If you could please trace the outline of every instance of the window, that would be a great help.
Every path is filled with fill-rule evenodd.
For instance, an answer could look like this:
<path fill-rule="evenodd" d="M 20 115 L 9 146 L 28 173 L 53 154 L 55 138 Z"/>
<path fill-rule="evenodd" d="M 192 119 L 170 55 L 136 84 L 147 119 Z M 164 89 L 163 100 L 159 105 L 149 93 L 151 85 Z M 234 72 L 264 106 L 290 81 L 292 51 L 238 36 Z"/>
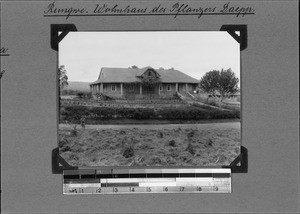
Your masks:
<path fill-rule="evenodd" d="M 171 85 L 169 83 L 167 86 L 167 91 L 171 91 Z"/>
<path fill-rule="evenodd" d="M 160 84 L 159 89 L 160 92 L 161 90 L 162 92 L 163 88 Z"/>
<path fill-rule="evenodd" d="M 149 70 L 148 75 L 149 76 L 151 76 L 151 72 Z"/>
<path fill-rule="evenodd" d="M 111 91 L 116 91 L 116 86 L 117 85 L 113 84 L 111 86 Z"/>

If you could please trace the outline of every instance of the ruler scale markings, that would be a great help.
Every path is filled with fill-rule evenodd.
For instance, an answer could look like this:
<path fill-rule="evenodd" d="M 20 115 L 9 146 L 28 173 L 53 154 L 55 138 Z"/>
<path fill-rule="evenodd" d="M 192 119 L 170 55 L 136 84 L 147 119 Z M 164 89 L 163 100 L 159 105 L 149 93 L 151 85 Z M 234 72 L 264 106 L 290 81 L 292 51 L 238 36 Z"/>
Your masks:
<path fill-rule="evenodd" d="M 96 178 L 95 174 L 82 174 L 81 176 L 82 180 L 84 178 Z"/>
<path fill-rule="evenodd" d="M 211 177 L 214 175 L 211 173 L 195 173 L 195 177 Z"/>
<path fill-rule="evenodd" d="M 176 180 L 176 178 L 148 178 L 146 179 L 140 179 L 139 182 L 144 183 L 148 182 L 151 183 L 155 183 L 170 182 L 175 182 Z"/>
<path fill-rule="evenodd" d="M 179 177 L 196 177 L 196 174 L 194 173 L 181 173 L 180 172 Z"/>
<path fill-rule="evenodd" d="M 89 184 L 99 184 L 100 182 L 100 180 L 98 179 L 94 179 L 96 180 L 64 180 L 64 184 L 76 184 L 80 185 Z"/>
<path fill-rule="evenodd" d="M 166 178 L 179 177 L 179 173 L 164 173 L 163 172 L 162 177 Z"/>
<path fill-rule="evenodd" d="M 119 183 L 134 182 L 139 182 L 139 179 L 137 178 L 114 178 L 110 179 L 102 179 L 106 181 L 104 182 L 111 183 Z"/>
<path fill-rule="evenodd" d="M 158 182 L 152 183 L 149 182 L 145 183 L 139 183 L 139 186 L 142 187 L 147 187 L 147 186 L 151 187 L 156 186 L 156 187 L 161 186 L 176 186 L 176 182 L 170 182 L 156 183 Z"/>
<path fill-rule="evenodd" d="M 64 175 L 64 179 L 80 179 L 80 177 L 78 173 L 77 175 L 75 174 L 73 175 Z"/>
<path fill-rule="evenodd" d="M 187 173 L 185 174 L 195 173 L 195 169 L 178 169 L 178 173 Z"/>
<path fill-rule="evenodd" d="M 139 183 L 136 182 L 136 183 L 131 182 L 133 183 L 112 183 L 108 182 L 110 183 L 106 183 L 106 187 L 122 187 L 126 186 L 131 187 L 139 186 Z"/>
<path fill-rule="evenodd" d="M 99 179 L 104 178 L 112 178 L 112 174 L 96 174 L 96 178 L 101 178 Z"/>
<path fill-rule="evenodd" d="M 99 183 L 100 181 L 100 179 L 64 179 L 64 183 Z"/>
<path fill-rule="evenodd" d="M 91 169 L 65 170 L 63 173 L 63 193 L 68 195 L 81 194 L 117 194 L 140 193 L 177 193 L 181 192 L 196 193 L 231 193 L 231 169 L 190 169 L 180 169 L 168 168 L 166 169 Z"/>
<path fill-rule="evenodd" d="M 117 178 L 129 178 L 130 177 L 129 174 L 114 174 L 114 176 L 112 177 Z"/>
<path fill-rule="evenodd" d="M 130 174 L 129 177 L 132 178 L 146 178 L 147 176 L 147 174 L 140 173 L 136 173 L 134 174 Z"/>
<path fill-rule="evenodd" d="M 178 169 L 162 169 L 162 173 L 178 173 Z"/>
<path fill-rule="evenodd" d="M 154 173 L 150 174 L 147 174 L 147 178 L 163 178 L 163 174 L 161 173 Z"/>
<path fill-rule="evenodd" d="M 214 168 L 209 170 L 213 173 L 231 173 L 231 169 L 224 168 L 220 169 L 218 168 Z"/>
<path fill-rule="evenodd" d="M 101 183 L 84 184 L 78 184 L 80 183 L 75 184 L 76 183 L 72 184 L 64 184 L 64 187 L 69 188 L 73 188 L 88 187 L 101 187 Z"/>
<path fill-rule="evenodd" d="M 213 173 L 213 177 L 216 178 L 229 178 L 230 176 L 230 174 L 228 173 Z"/>

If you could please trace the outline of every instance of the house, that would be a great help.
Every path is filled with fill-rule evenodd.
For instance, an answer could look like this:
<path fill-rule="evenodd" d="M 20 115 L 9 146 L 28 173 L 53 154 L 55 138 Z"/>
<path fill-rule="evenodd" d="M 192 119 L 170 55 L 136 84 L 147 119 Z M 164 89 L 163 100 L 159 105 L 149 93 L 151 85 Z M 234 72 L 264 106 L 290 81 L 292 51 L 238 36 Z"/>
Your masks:
<path fill-rule="evenodd" d="M 199 80 L 191 77 L 177 70 L 173 69 L 165 69 L 161 68 L 159 69 L 155 69 L 149 66 L 144 68 L 112 68 L 106 67 L 102 68 L 99 75 L 98 80 L 90 84 L 90 87 L 92 94 L 94 97 L 98 94 L 103 94 L 111 97 L 118 98 L 132 99 L 151 98 L 170 98 L 174 96 L 178 92 L 182 92 L 187 91 L 191 92 L 195 90 L 199 83 Z"/>

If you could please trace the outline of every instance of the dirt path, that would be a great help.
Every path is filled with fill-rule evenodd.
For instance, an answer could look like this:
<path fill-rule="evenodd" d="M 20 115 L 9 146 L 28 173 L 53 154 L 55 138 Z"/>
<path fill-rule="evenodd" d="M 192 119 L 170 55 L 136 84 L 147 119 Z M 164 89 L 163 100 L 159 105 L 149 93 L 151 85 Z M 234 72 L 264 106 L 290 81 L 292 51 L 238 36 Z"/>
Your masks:
<path fill-rule="evenodd" d="M 171 129 L 180 127 L 181 128 L 192 128 L 205 130 L 218 128 L 219 129 L 227 129 L 229 128 L 240 129 L 240 122 L 224 122 L 220 123 L 214 123 L 194 124 L 154 124 L 156 125 L 150 124 L 142 124 L 134 125 L 130 124 L 124 125 L 86 125 L 86 129 L 118 129 L 129 128 L 150 129 Z M 59 128 L 63 130 L 64 129 L 68 129 L 72 127 L 72 125 L 60 124 L 59 123 Z M 81 128 L 79 125 L 76 127 Z"/>

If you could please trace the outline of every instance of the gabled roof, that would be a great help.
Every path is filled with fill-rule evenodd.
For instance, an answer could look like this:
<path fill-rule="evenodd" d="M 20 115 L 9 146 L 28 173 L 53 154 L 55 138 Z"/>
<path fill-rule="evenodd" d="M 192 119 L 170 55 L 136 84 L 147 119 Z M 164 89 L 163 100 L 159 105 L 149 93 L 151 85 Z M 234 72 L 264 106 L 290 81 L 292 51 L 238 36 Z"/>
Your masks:
<path fill-rule="evenodd" d="M 142 75 L 143 73 L 149 69 L 152 69 L 156 71 L 160 76 L 160 81 L 163 83 L 199 83 L 199 80 L 198 80 L 187 75 L 177 70 L 173 69 L 153 69 L 152 67 L 148 66 L 149 67 L 141 68 L 115 68 L 103 67 L 101 70 L 97 81 L 91 83 L 91 85 L 101 83 L 125 83 L 140 82 L 140 79 L 138 77 Z"/>

